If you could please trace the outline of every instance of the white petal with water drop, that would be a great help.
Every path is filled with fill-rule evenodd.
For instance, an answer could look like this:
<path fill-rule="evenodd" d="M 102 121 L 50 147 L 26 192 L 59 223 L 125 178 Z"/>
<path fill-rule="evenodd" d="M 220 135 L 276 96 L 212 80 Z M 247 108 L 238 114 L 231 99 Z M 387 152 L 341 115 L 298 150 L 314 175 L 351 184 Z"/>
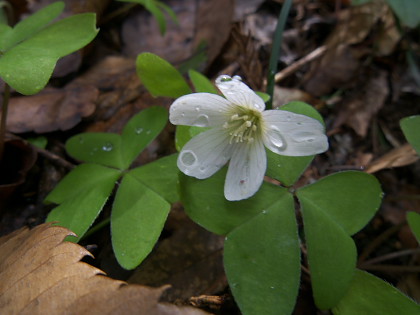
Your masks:
<path fill-rule="evenodd" d="M 231 78 L 225 75 L 221 75 L 216 80 L 216 84 L 227 100 L 234 104 L 250 108 L 257 110 L 261 112 L 265 109 L 265 104 L 263 100 L 252 90 L 245 84 L 235 76 L 236 77 Z"/>
<path fill-rule="evenodd" d="M 183 125 L 203 127 L 209 127 L 223 124 L 226 118 L 230 105 L 228 101 L 222 97 L 218 95 L 207 93 L 195 93 L 180 97 L 171 105 L 170 109 L 169 118 L 172 124 L 179 125 Z"/>
<path fill-rule="evenodd" d="M 328 140 L 325 134 L 325 128 L 319 121 L 307 116 L 281 110 L 267 110 L 262 113 L 264 122 L 264 129 L 263 138 L 265 146 L 275 153 L 287 156 L 306 156 L 318 154 L 324 152 L 328 149 Z M 277 142 L 272 140 L 281 137 L 284 144 L 280 149 Z"/>
<path fill-rule="evenodd" d="M 183 148 L 179 155 L 177 165 L 180 170 L 187 175 L 202 179 L 207 178 L 211 176 L 227 163 L 231 156 L 232 152 L 232 147 L 229 143 L 229 139 L 226 135 L 225 130 L 215 128 L 199 134 L 188 142 Z"/>

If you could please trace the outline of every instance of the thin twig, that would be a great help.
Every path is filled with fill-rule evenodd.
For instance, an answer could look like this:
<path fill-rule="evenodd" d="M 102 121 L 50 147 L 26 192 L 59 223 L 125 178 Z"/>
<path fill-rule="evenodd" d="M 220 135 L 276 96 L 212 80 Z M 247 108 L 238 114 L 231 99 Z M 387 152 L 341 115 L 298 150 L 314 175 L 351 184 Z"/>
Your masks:
<path fill-rule="evenodd" d="M 39 154 L 56 164 L 64 168 L 69 170 L 74 169 L 75 165 L 62 158 L 62 157 L 47 150 L 38 147 L 30 143 L 29 143 L 34 150 Z M 8 133 L 8 138 L 15 139 L 27 142 L 28 141 L 16 135 Z"/>
<path fill-rule="evenodd" d="M 364 266 L 360 269 L 376 271 L 393 272 L 411 272 L 415 273 L 420 272 L 420 266 L 406 266 L 388 265 L 367 265 L 369 266 Z"/>
<path fill-rule="evenodd" d="M 371 265 L 384 261 L 396 258 L 403 256 L 415 254 L 420 253 L 420 248 L 415 248 L 417 249 L 413 249 L 403 250 L 391 253 L 377 257 L 365 261 L 359 266 L 363 268 L 364 266 Z"/>
<path fill-rule="evenodd" d="M 400 230 L 403 225 L 405 225 L 405 223 L 400 223 L 400 224 L 393 226 L 385 231 L 377 237 L 367 246 L 366 246 L 362 252 L 359 257 L 358 264 L 361 264 L 380 244 L 386 240 L 392 235 Z"/>
<path fill-rule="evenodd" d="M 304 57 L 300 59 L 276 74 L 275 77 L 275 82 L 277 83 L 298 70 L 299 69 L 306 64 L 320 57 L 326 52 L 327 48 L 326 46 L 321 46 L 316 49 Z"/>

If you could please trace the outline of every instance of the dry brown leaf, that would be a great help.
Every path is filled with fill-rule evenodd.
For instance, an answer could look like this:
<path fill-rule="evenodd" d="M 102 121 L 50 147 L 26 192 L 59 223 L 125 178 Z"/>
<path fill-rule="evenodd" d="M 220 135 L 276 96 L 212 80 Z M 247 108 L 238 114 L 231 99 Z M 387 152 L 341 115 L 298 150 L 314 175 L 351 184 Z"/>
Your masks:
<path fill-rule="evenodd" d="M 202 43 L 206 43 L 206 48 L 207 64 L 210 64 L 219 53 L 228 38 L 230 32 L 234 6 L 232 0 L 199 0 L 195 1 L 175 0 L 170 0 L 165 3 L 172 8 L 177 15 L 179 22 L 178 26 L 171 20 L 167 19 L 167 30 L 164 36 L 161 35 L 156 21 L 149 13 L 144 10 L 139 10 L 134 13 L 124 21 L 122 29 L 122 38 L 124 45 L 124 52 L 129 56 L 136 56 L 140 53 L 146 51 L 154 53 L 174 64 L 182 62 L 192 57 Z"/>
<path fill-rule="evenodd" d="M 208 313 L 189 307 L 179 307 L 172 305 L 158 302 L 160 296 L 167 287 L 153 288 L 137 285 L 129 285 L 122 281 L 114 280 L 103 275 L 102 271 L 79 260 L 83 257 L 90 254 L 87 250 L 76 244 L 63 241 L 66 236 L 73 234 L 67 229 L 49 224 L 42 224 L 31 230 L 22 229 L 0 238 L 0 308 L 4 314 L 132 314 L 153 314 L 160 315 L 179 314 L 202 315 Z"/>
<path fill-rule="evenodd" d="M 409 143 L 406 144 L 392 150 L 374 161 L 368 165 L 365 171 L 368 173 L 374 173 L 378 171 L 386 168 L 399 167 L 408 165 L 414 163 L 420 159 L 416 152 Z"/>
<path fill-rule="evenodd" d="M 83 86 L 71 84 L 62 89 L 48 88 L 36 95 L 28 96 L 15 97 L 10 100 L 8 120 L 7 121 L 7 128 L 10 132 L 19 133 L 34 131 L 38 133 L 42 133 L 60 130 L 66 130 L 70 129 L 80 122 L 82 118 L 90 116 L 95 111 L 98 94 L 98 90 L 92 86 Z"/>
<path fill-rule="evenodd" d="M 334 124 L 334 128 L 338 128 L 343 124 L 350 126 L 359 136 L 364 137 L 366 136 L 372 119 L 383 106 L 389 93 L 388 80 L 388 72 L 376 70 L 375 72 L 364 77 L 359 77 L 360 88 L 357 89 L 343 101 L 337 118 Z"/>
<path fill-rule="evenodd" d="M 368 54 L 385 55 L 390 54 L 394 49 L 400 38 L 392 12 L 386 4 L 381 0 L 376 0 L 363 5 L 353 6 L 348 9 L 340 12 L 339 20 L 335 29 L 328 38 L 325 44 L 327 51 L 320 59 L 312 64 L 311 69 L 307 76 L 305 84 L 305 90 L 316 96 L 321 96 L 329 93 L 335 88 L 341 88 L 353 80 L 362 65 L 361 59 Z M 371 40 L 365 40 L 371 36 L 367 35 L 372 35 L 376 45 L 372 45 Z"/>

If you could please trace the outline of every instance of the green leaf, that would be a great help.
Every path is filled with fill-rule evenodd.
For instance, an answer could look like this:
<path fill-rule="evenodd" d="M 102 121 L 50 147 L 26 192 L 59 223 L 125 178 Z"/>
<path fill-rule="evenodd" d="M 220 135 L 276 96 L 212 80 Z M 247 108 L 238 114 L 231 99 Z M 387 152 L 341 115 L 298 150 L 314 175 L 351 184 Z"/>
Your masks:
<path fill-rule="evenodd" d="M 122 147 L 124 167 L 125 169 L 129 167 L 139 154 L 156 138 L 166 125 L 168 118 L 167 110 L 162 107 L 154 106 L 143 110 L 133 117 L 129 121 L 125 126 L 122 133 Z"/>
<path fill-rule="evenodd" d="M 420 156 L 420 115 L 416 115 L 418 116 L 412 116 L 404 118 L 400 121 L 400 125 L 407 140 L 413 147 Z"/>
<path fill-rule="evenodd" d="M 333 310 L 334 315 L 374 314 L 401 315 L 415 315 L 420 314 L 420 306 L 403 294 L 398 290 L 386 282 L 364 271 L 356 270 L 355 276 L 353 280 L 350 288 L 345 296 Z"/>
<path fill-rule="evenodd" d="M 207 93 L 218 94 L 218 91 L 212 83 L 207 77 L 200 73 L 194 70 L 190 69 L 188 72 L 190 78 L 194 86 L 195 92 L 200 92 Z"/>
<path fill-rule="evenodd" d="M 408 212 L 407 215 L 407 220 L 410 227 L 418 242 L 420 243 L 420 214 L 415 212 Z"/>
<path fill-rule="evenodd" d="M 0 50 L 4 52 L 4 51 L 8 50 L 17 44 L 30 37 L 40 31 L 61 14 L 64 9 L 64 3 L 60 1 L 47 6 L 40 10 L 36 12 L 27 18 L 16 24 L 14 28 L 7 26 L 5 27 L 5 31 L 0 33 Z"/>
<path fill-rule="evenodd" d="M 163 13 L 159 8 L 156 3 L 156 1 L 146 1 L 145 4 L 146 9 L 153 15 L 156 20 L 158 24 L 161 35 L 164 35 L 166 31 L 166 22 L 165 17 Z"/>
<path fill-rule="evenodd" d="M 329 309 L 337 304 L 347 291 L 353 276 L 356 263 L 357 251 L 354 243 L 350 236 L 326 213 L 321 209 L 315 206 L 310 202 L 300 198 L 304 223 L 305 238 L 307 246 L 308 259 L 311 275 L 313 294 L 316 305 L 321 309 Z M 330 193 L 325 191 L 325 197 Z"/>
<path fill-rule="evenodd" d="M 109 133 L 83 133 L 71 137 L 66 143 L 66 149 L 69 154 L 75 158 L 87 162 L 96 163 L 120 169 L 125 169 L 126 164 L 122 157 L 122 139 L 120 135 Z"/>
<path fill-rule="evenodd" d="M 322 211 L 345 230 L 347 234 L 351 235 L 363 228 L 374 215 L 379 207 L 383 196 L 379 182 L 373 175 L 355 171 L 347 171 L 333 174 L 326 177 L 315 183 L 302 188 L 298 190 L 297 195 L 300 201 L 310 205 Z"/>
<path fill-rule="evenodd" d="M 263 99 L 264 103 L 268 102 L 270 99 L 270 95 L 266 93 L 258 91 L 254 92 Z"/>
<path fill-rule="evenodd" d="M 58 225 L 66 227 L 75 233 L 79 237 L 71 239 L 77 241 L 83 236 L 99 214 L 105 204 L 115 185 L 116 180 L 121 176 L 119 171 L 98 165 L 92 164 L 84 164 L 77 167 L 65 177 L 51 193 L 47 196 L 47 200 L 53 202 L 61 204 L 49 213 L 46 222 L 53 222 L 57 221 Z"/>
<path fill-rule="evenodd" d="M 176 125 L 175 142 L 175 146 L 177 150 L 177 151 L 181 151 L 182 147 L 190 140 L 197 135 L 209 129 L 211 128 L 209 128 L 190 126 L 178 125 L 177 127 Z"/>
<path fill-rule="evenodd" d="M 416 0 L 386 0 L 392 9 L 401 21 L 404 24 L 409 27 L 414 28 L 419 25 L 420 21 L 420 2 Z"/>
<path fill-rule="evenodd" d="M 318 308 L 327 309 L 337 304 L 349 287 L 355 267 L 357 253 L 353 240 L 348 236 L 362 229 L 375 213 L 379 206 L 382 198 L 382 193 L 378 181 L 371 175 L 360 172 L 350 171 L 330 175 L 315 183 L 299 189 L 297 195 L 302 208 L 305 236 L 308 249 L 308 257 L 311 273 L 314 297 Z"/>
<path fill-rule="evenodd" d="M 191 90 L 182 76 L 170 63 L 156 55 L 151 53 L 143 53 L 138 56 L 136 62 L 137 73 L 144 85 L 153 96 L 162 96 L 174 98 L 180 97 L 180 96 L 191 93 Z"/>
<path fill-rule="evenodd" d="M 89 163 L 79 165 L 66 175 L 50 193 L 46 196 L 45 201 L 60 204 L 69 199 L 77 199 L 80 193 L 98 185 L 103 182 L 116 181 L 122 173 L 120 171 L 99 165 L 95 164 L 87 164 Z"/>
<path fill-rule="evenodd" d="M 288 193 L 286 189 L 281 187 L 266 183 L 263 184 L 258 192 L 251 198 L 244 200 L 232 202 L 225 199 L 223 189 L 227 168 L 225 167 L 210 178 L 203 180 L 193 178 L 180 173 L 180 189 L 181 199 L 184 205 L 186 213 L 197 223 L 213 233 L 220 234 L 226 234 L 249 219 L 260 213 L 284 195 Z"/>
<path fill-rule="evenodd" d="M 96 35 L 98 31 L 95 26 L 95 14 L 89 13 L 76 15 L 62 20 L 43 29 L 29 38 L 6 51 L 0 56 L 0 77 L 7 83 L 20 93 L 28 95 L 37 93 L 44 88 L 50 78 L 58 59 L 75 51 L 81 48 L 90 42 Z"/>
<path fill-rule="evenodd" d="M 173 203 L 179 200 L 178 186 L 179 182 L 178 177 L 178 170 L 176 162 L 178 156 L 177 154 L 173 154 L 132 170 L 128 173 L 131 175 L 147 187 L 162 197 L 169 202 Z"/>
<path fill-rule="evenodd" d="M 266 175 L 270 177 L 278 180 L 287 186 L 293 185 L 312 161 L 315 156 L 292 157 L 279 155 L 267 150 L 267 170 Z M 298 114 L 305 115 L 316 119 L 324 124 L 322 117 L 313 107 L 303 102 L 296 101 L 286 104 L 278 109 L 289 111 Z"/>
<path fill-rule="evenodd" d="M 121 266 L 127 269 L 132 269 L 138 266 L 150 252 L 153 248 L 159 237 L 170 209 L 170 204 L 157 194 L 148 188 L 129 174 L 125 174 L 116 195 L 111 216 L 111 222 L 112 244 L 117 259 Z"/>
<path fill-rule="evenodd" d="M 295 217 L 293 197 L 289 194 L 284 194 L 279 200 L 275 202 L 266 210 L 238 227 L 229 233 L 226 239 L 224 250 L 224 263 L 227 276 L 233 295 L 243 314 L 262 314 L 266 315 L 273 314 L 292 314 L 299 287 L 300 263 L 300 257 L 299 242 Z"/>

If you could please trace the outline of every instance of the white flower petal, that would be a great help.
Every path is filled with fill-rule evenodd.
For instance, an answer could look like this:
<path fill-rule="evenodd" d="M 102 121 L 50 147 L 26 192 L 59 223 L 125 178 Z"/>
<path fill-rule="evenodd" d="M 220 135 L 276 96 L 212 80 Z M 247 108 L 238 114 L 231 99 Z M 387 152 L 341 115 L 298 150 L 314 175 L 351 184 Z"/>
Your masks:
<path fill-rule="evenodd" d="M 178 167 L 184 174 L 201 179 L 207 178 L 211 176 L 227 163 L 227 161 L 231 158 L 233 146 L 229 142 L 229 137 L 227 137 L 225 130 L 214 128 L 199 134 L 190 140 L 183 148 L 179 155 L 177 163 Z"/>
<path fill-rule="evenodd" d="M 305 156 L 317 154 L 324 152 L 328 149 L 328 140 L 325 134 L 325 127 L 317 120 L 304 115 L 296 114 L 288 111 L 280 110 L 268 110 L 262 113 L 264 124 L 264 132 L 263 140 L 266 147 L 275 153 L 287 156 Z"/>
<path fill-rule="evenodd" d="M 192 93 L 194 94 L 185 95 L 175 100 L 170 109 L 169 118 L 171 123 L 177 125 L 185 125 L 203 127 L 208 127 L 222 125 L 228 118 L 226 113 L 231 105 L 226 99 L 218 95 L 207 93 Z"/>
<path fill-rule="evenodd" d="M 249 144 L 241 143 L 235 144 L 235 146 L 229 166 L 226 178 L 224 190 L 225 198 L 228 200 L 233 201 L 245 199 L 250 197 L 256 193 L 262 184 L 267 165 L 266 154 L 262 141 L 257 140 Z"/>
<path fill-rule="evenodd" d="M 257 110 L 261 112 L 265 109 L 265 104 L 263 100 L 252 90 L 245 84 L 241 81 L 240 77 L 236 76 L 232 78 L 226 75 L 222 75 L 217 78 L 215 82 L 217 86 L 226 98 L 228 100 L 234 104 L 238 105 L 243 106 Z"/>

